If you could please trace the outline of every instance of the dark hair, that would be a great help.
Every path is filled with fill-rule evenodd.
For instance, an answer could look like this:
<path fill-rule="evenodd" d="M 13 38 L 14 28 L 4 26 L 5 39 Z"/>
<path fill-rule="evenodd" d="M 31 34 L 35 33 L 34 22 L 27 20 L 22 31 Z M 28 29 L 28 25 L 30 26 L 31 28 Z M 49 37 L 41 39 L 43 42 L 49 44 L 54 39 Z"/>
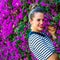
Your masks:
<path fill-rule="evenodd" d="M 32 9 L 29 14 L 28 16 L 30 21 L 31 18 L 32 20 L 32 16 L 33 17 L 35 12 L 39 12 L 44 13 L 44 10 L 41 8 L 37 6 L 37 7 L 32 8 Z"/>

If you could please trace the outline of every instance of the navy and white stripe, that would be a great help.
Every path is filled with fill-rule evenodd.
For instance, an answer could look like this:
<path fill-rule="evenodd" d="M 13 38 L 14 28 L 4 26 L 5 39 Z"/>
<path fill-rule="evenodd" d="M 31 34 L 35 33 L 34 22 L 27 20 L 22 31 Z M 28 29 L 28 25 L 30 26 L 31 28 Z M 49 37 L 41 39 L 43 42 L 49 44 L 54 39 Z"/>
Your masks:
<path fill-rule="evenodd" d="M 49 37 L 45 34 L 40 34 L 35 32 L 31 32 L 29 35 L 29 37 L 28 41 L 30 49 L 38 60 L 47 60 L 55 51 L 55 49 L 52 42 Z M 31 33 L 32 33 L 32 34 L 31 35 Z M 43 37 L 43 35 L 44 35 L 44 36 Z"/>

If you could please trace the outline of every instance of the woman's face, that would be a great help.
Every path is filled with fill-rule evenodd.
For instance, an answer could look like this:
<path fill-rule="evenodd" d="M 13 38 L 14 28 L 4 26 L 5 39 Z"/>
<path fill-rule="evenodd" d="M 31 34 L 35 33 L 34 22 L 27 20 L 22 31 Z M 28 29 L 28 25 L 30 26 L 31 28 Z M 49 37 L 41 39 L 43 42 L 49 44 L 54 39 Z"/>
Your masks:
<path fill-rule="evenodd" d="M 32 26 L 32 31 L 34 31 L 39 32 L 43 30 L 44 26 L 43 27 L 44 19 L 44 13 L 36 12 L 35 12 L 33 17 L 31 21 L 30 19 L 31 28 Z"/>

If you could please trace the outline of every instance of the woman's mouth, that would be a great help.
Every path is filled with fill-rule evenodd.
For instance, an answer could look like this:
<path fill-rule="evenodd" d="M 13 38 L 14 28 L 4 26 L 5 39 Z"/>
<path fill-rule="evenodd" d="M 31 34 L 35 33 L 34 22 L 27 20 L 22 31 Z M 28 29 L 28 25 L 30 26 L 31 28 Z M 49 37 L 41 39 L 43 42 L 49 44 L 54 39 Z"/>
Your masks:
<path fill-rule="evenodd" d="M 41 28 L 43 28 L 43 26 L 38 26 Z"/>

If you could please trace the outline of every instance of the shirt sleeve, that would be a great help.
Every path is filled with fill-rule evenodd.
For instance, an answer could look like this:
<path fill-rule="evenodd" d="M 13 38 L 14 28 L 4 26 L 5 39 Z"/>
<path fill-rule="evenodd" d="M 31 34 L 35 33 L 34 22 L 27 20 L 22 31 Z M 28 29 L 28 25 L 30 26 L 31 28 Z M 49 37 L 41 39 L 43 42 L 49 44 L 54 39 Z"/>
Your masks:
<path fill-rule="evenodd" d="M 43 38 L 42 40 L 43 37 L 36 34 L 32 34 L 29 39 L 29 45 L 30 49 L 33 53 L 38 59 L 42 59 L 43 60 L 43 58 L 47 59 L 55 52 L 51 50 L 50 49 L 46 44 L 46 42 L 45 44 Z"/>

